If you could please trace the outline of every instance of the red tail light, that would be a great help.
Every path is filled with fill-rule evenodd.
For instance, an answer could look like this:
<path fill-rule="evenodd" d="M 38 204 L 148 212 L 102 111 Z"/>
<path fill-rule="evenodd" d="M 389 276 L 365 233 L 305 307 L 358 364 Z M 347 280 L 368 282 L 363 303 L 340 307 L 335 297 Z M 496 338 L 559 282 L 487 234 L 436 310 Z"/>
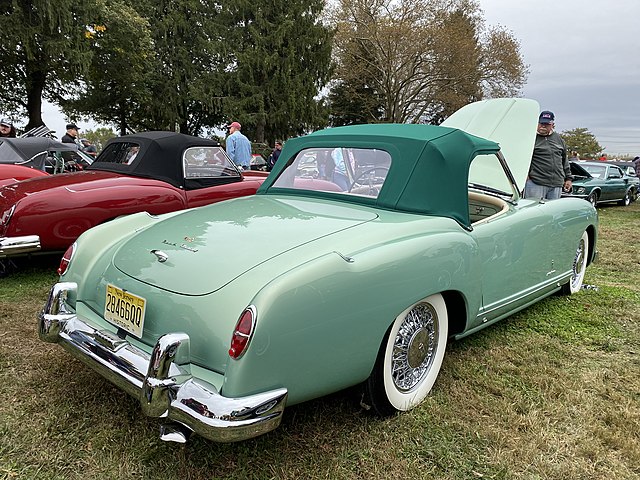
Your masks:
<path fill-rule="evenodd" d="M 235 327 L 232 337 L 229 352 L 230 357 L 236 359 L 240 358 L 245 351 L 250 341 L 255 329 L 256 317 L 255 307 L 249 305 L 245 310 L 240 317 Z"/>
<path fill-rule="evenodd" d="M 74 242 L 66 251 L 61 259 L 59 267 L 57 271 L 58 275 L 62 275 L 66 272 L 71 261 L 76 248 L 76 243 Z"/>

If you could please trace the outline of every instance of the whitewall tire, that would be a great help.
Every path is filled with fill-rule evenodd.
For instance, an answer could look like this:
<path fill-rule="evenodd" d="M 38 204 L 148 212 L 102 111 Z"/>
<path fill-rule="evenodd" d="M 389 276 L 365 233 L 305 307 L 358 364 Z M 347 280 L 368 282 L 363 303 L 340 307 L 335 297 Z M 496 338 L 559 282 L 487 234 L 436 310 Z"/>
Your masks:
<path fill-rule="evenodd" d="M 579 292 L 582 287 L 589 257 L 589 238 L 587 232 L 585 231 L 580 239 L 572 265 L 572 275 L 568 282 L 562 286 L 562 294 L 569 295 Z"/>
<path fill-rule="evenodd" d="M 439 373 L 445 353 L 448 334 L 448 319 L 446 305 L 441 294 L 435 294 L 411 306 L 397 316 L 381 346 L 374 370 L 365 386 L 366 399 L 377 414 L 388 415 L 398 411 L 406 411 L 421 403 L 431 390 Z"/>

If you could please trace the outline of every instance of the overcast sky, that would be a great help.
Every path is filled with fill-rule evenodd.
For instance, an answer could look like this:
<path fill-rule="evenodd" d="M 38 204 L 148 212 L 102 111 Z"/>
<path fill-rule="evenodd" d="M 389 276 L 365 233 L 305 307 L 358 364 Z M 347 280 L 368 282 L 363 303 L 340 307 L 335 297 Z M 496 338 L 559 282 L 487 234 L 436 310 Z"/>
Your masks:
<path fill-rule="evenodd" d="M 583 0 L 479 0 L 488 26 L 500 25 L 511 31 L 521 44 L 521 52 L 530 71 L 523 93 L 525 97 L 537 100 L 543 110 L 552 110 L 556 116 L 556 130 L 561 131 L 586 127 L 610 156 L 618 154 L 640 155 L 640 0 L 610 0 L 606 2 L 587 2 Z M 61 136 L 64 132 L 65 121 L 60 113 L 48 104 L 43 110 L 43 121 Z M 85 130 L 96 126 L 90 122 L 77 122 Z"/>
<path fill-rule="evenodd" d="M 487 26 L 500 25 L 511 31 L 520 42 L 522 55 L 530 71 L 522 96 L 537 100 L 543 110 L 552 110 L 556 117 L 556 130 L 560 132 L 576 128 L 586 128 L 593 134 L 609 156 L 616 154 L 640 155 L 640 0 L 610 0 L 606 2 L 588 2 L 584 0 L 479 0 Z"/>

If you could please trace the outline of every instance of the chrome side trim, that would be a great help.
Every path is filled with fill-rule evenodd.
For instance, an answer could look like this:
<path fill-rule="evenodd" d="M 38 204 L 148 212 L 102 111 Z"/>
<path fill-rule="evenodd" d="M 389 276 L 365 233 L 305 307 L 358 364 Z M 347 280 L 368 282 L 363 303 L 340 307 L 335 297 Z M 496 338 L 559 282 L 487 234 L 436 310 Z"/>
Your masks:
<path fill-rule="evenodd" d="M 281 421 L 287 398 L 287 390 L 283 388 L 241 398 L 228 398 L 221 395 L 214 386 L 191 375 L 190 350 L 190 339 L 186 333 L 168 333 L 159 338 L 150 354 L 108 331 L 98 330 L 79 318 L 74 310 L 67 302 L 68 295 L 76 295 L 78 285 L 69 281 L 52 286 L 47 302 L 38 317 L 38 332 L 41 340 L 52 343 L 58 343 L 66 350 L 113 383 L 140 401 L 142 411 L 148 416 L 157 417 L 186 426 L 190 430 L 213 441 L 228 442 L 243 440 L 257 436 L 277 428 Z M 166 440 L 185 441 L 186 434 L 172 435 L 165 432 L 161 437 Z"/>
<path fill-rule="evenodd" d="M 4 258 L 9 256 L 30 253 L 40 251 L 41 247 L 39 235 L 25 235 L 27 236 L 9 237 L 0 237 L 0 258 Z"/>
<path fill-rule="evenodd" d="M 564 273 L 548 279 L 544 282 L 506 298 L 492 304 L 481 307 L 477 316 L 479 318 L 489 315 L 496 311 L 506 308 L 510 309 L 512 305 L 517 304 L 526 299 L 538 299 L 540 292 L 545 292 L 551 289 L 556 290 L 571 277 L 572 271 L 568 271 Z"/>

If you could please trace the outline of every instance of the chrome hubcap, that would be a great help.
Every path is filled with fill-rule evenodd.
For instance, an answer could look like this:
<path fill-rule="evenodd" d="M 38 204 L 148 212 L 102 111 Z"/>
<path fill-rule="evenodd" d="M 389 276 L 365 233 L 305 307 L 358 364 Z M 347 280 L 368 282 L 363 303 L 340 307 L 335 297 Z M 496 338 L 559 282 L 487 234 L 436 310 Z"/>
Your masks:
<path fill-rule="evenodd" d="M 429 333 L 421 327 L 413 336 L 409 343 L 407 363 L 412 368 L 419 368 L 422 364 L 427 356 L 428 352 L 427 347 L 429 340 Z"/>
<path fill-rule="evenodd" d="M 585 243 L 581 240 L 577 251 L 573 266 L 573 282 L 574 286 L 580 282 L 584 267 L 585 247 Z"/>
<path fill-rule="evenodd" d="M 418 304 L 406 316 L 394 340 L 392 363 L 392 376 L 395 386 L 401 391 L 406 392 L 414 388 L 426 375 L 429 371 L 435 355 L 437 343 L 438 331 L 437 316 L 433 308 L 427 304 Z"/>

